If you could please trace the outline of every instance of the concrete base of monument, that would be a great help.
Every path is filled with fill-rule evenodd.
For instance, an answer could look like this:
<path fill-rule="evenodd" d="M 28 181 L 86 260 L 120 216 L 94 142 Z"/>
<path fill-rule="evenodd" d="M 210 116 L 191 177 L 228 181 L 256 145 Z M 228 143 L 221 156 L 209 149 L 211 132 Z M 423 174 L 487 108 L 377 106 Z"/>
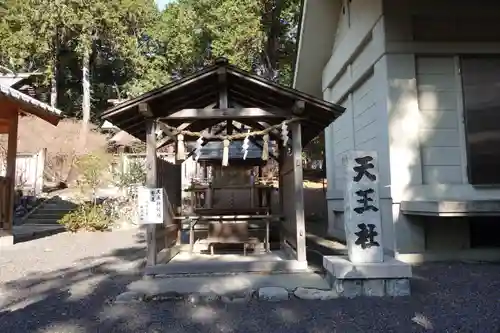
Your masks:
<path fill-rule="evenodd" d="M 386 256 L 384 263 L 363 263 L 355 264 L 349 261 L 347 257 L 337 256 L 323 256 L 323 266 L 326 271 L 328 279 L 332 288 L 336 290 L 340 295 L 350 298 L 360 296 L 410 296 L 410 279 L 412 275 L 411 265 Z"/>
<path fill-rule="evenodd" d="M 0 248 L 14 245 L 14 237 L 12 233 L 7 232 L 3 230 L 0 230 Z"/>

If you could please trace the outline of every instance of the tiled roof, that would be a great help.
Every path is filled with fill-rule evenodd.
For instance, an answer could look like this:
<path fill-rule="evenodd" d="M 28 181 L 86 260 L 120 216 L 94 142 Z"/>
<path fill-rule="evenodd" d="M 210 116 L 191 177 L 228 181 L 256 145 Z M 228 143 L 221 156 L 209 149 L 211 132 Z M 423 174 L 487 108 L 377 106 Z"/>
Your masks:
<path fill-rule="evenodd" d="M 9 99 L 15 103 L 19 104 L 20 109 L 26 112 L 34 115 L 56 125 L 62 117 L 62 111 L 38 100 L 32 97 L 20 92 L 10 87 L 0 84 L 0 96 Z"/>

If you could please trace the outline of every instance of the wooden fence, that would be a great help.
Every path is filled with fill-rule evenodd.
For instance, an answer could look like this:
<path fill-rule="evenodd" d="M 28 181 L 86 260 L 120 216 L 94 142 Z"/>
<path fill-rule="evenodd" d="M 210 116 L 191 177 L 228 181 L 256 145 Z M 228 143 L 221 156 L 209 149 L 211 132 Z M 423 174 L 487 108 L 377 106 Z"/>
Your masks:
<path fill-rule="evenodd" d="M 169 153 L 157 153 L 157 186 L 164 189 L 165 216 L 164 223 L 155 225 L 156 250 L 155 254 L 158 262 L 164 262 L 169 260 L 178 253 L 179 249 L 178 244 L 180 240 L 181 221 L 173 218 L 178 213 L 182 200 L 182 188 L 186 175 L 191 175 L 191 172 L 185 172 L 185 164 L 176 164 L 175 154 Z M 121 172 L 126 173 L 129 169 L 131 164 L 139 162 L 144 168 L 146 161 L 146 154 L 137 153 L 129 154 L 125 153 L 116 156 L 115 162 L 112 166 L 112 172 Z"/>
<path fill-rule="evenodd" d="M 146 153 L 124 153 L 122 154 L 116 155 L 116 163 L 112 166 L 113 170 L 111 171 L 115 171 L 127 172 L 131 164 L 135 162 L 139 162 L 144 165 L 146 160 Z M 183 162 L 180 166 L 181 169 L 179 177 L 180 177 L 180 185 L 181 189 L 185 189 L 191 185 L 191 179 L 200 174 L 200 168 L 197 162 L 192 159 L 190 159 Z M 156 153 L 159 160 L 167 162 L 171 164 L 175 164 L 175 153 Z M 182 198 L 186 197 L 184 191 L 182 191 Z M 121 170 L 118 168 L 122 168 Z"/>
<path fill-rule="evenodd" d="M 42 149 L 37 153 L 18 153 L 16 159 L 16 168 L 15 185 L 16 189 L 21 189 L 26 192 L 30 192 L 35 195 L 41 193 L 44 185 L 44 177 L 46 157 L 46 149 Z M 6 167 L 6 160 L 0 160 L 0 175 L 5 177 Z"/>

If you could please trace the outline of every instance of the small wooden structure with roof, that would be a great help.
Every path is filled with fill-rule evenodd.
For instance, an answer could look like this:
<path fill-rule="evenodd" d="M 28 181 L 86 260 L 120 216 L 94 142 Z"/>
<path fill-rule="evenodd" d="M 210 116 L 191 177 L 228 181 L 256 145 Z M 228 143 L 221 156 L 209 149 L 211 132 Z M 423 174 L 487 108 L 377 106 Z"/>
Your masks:
<path fill-rule="evenodd" d="M 208 271 L 213 272 L 302 269 L 307 267 L 306 255 L 302 165 L 302 148 L 318 135 L 345 110 L 341 107 L 289 88 L 284 87 L 230 65 L 225 58 L 216 60 L 214 65 L 201 70 L 194 74 L 111 108 L 101 117 L 147 144 L 147 186 L 153 188 L 163 186 L 158 179 L 156 150 L 166 144 L 176 143 L 178 163 L 195 156 L 198 162 L 209 162 L 220 167 L 223 173 L 239 166 L 252 167 L 272 158 L 279 164 L 279 174 L 277 184 L 273 185 L 258 183 L 257 177 L 246 178 L 247 184 L 197 184 L 192 191 L 204 191 L 206 201 L 200 206 L 181 209 L 180 188 L 165 188 L 169 198 L 177 198 L 170 201 L 172 215 L 166 219 L 164 226 L 148 225 L 147 234 L 148 255 L 146 275 L 185 273 Z M 168 260 L 176 254 L 181 243 L 181 229 L 187 229 L 189 236 L 189 250 L 192 254 L 197 228 L 203 223 L 207 228 L 209 248 L 216 241 L 243 243 L 245 251 L 251 242 L 248 236 L 248 228 L 236 222 L 251 223 L 266 222 L 264 239 L 266 254 L 270 251 L 270 228 L 276 231 L 280 251 L 287 254 L 287 259 L 273 262 L 264 259 L 251 263 L 247 261 L 217 262 L 213 260 L 206 266 L 189 266 L 189 262 L 176 265 L 160 261 L 160 252 L 166 253 Z M 251 194 L 246 206 L 223 207 L 227 200 L 220 200 L 221 206 L 215 207 L 208 198 L 231 188 L 246 189 Z M 275 204 L 269 200 L 253 200 L 253 190 L 260 187 L 273 189 L 277 193 Z M 242 143 L 246 144 L 246 159 L 241 159 Z M 195 150 L 184 153 L 185 146 L 194 146 Z M 163 135 L 157 136 L 157 129 L 162 129 Z M 257 242 L 263 239 L 256 234 Z M 207 150 L 207 145 L 216 145 Z M 218 234 L 217 239 L 209 235 Z"/>
<path fill-rule="evenodd" d="M 37 100 L 8 86 L 0 84 L 0 134 L 8 134 L 8 140 L 6 156 L 6 171 L 5 176 L 0 177 L 0 245 L 13 245 L 14 190 L 16 163 L 18 133 L 18 121 L 19 117 L 29 115 L 34 116 L 46 121 L 56 127 L 61 118 L 61 111 Z"/>

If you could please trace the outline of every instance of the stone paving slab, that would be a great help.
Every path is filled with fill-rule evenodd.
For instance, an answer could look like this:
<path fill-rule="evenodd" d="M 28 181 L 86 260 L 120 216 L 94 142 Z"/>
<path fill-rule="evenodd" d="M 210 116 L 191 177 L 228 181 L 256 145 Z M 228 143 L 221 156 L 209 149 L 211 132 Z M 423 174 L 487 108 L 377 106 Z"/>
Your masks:
<path fill-rule="evenodd" d="M 221 296 L 253 290 L 257 290 L 266 287 L 280 287 L 289 290 L 293 290 L 299 287 L 305 287 L 319 289 L 330 289 L 330 285 L 321 275 L 313 273 L 271 274 L 242 273 L 228 276 L 178 277 L 172 277 L 149 279 L 144 279 L 131 283 L 128 287 L 129 291 L 141 293 L 147 296 L 152 296 L 160 294 L 172 293 L 185 294 L 214 292 Z"/>
<path fill-rule="evenodd" d="M 353 298 L 361 296 L 367 297 L 402 296 L 409 296 L 409 281 L 364 280 L 335 280 L 331 286 L 323 276 L 313 273 L 281 274 L 265 275 L 247 273 L 225 276 L 218 275 L 198 277 L 194 276 L 178 277 L 167 277 L 152 279 L 143 279 L 129 284 L 127 291 L 116 298 L 115 303 L 131 303 L 143 301 L 183 301 L 194 304 L 202 304 L 220 301 L 227 303 L 237 303 L 255 300 L 277 302 L 291 299 L 310 300 L 320 300 L 324 301 L 341 298 Z M 391 289 L 387 287 L 389 282 Z"/>

